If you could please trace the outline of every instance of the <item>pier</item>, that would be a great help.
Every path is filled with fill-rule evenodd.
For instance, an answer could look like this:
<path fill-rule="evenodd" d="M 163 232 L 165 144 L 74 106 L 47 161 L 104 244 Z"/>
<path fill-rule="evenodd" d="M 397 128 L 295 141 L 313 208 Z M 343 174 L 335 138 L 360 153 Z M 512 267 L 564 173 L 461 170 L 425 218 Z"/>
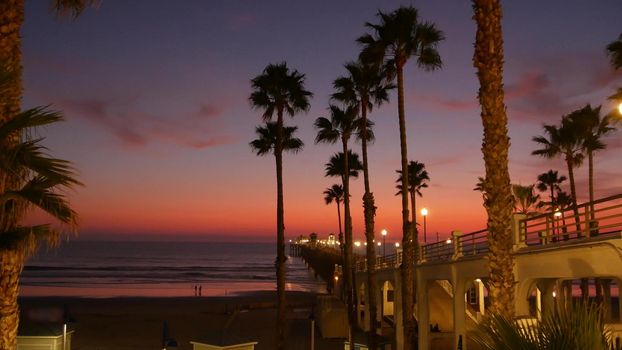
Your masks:
<path fill-rule="evenodd" d="M 569 304 L 582 286 L 589 298 L 601 302 L 605 310 L 605 322 L 614 337 L 622 337 L 622 306 L 619 301 L 620 287 L 622 283 L 622 194 L 578 206 L 579 216 L 570 209 L 527 217 L 520 214 L 514 214 L 512 228 L 515 287 L 515 314 L 522 319 L 538 321 L 546 311 Z M 413 312 L 418 324 L 418 349 L 456 349 L 460 341 L 463 350 L 473 345 L 469 338 L 469 333 L 487 313 L 488 253 L 488 231 L 484 229 L 468 233 L 453 231 L 450 238 L 444 241 L 421 245 L 415 271 L 417 298 Z M 395 349 L 405 348 L 401 338 L 402 308 L 400 267 L 402 253 L 398 250 L 396 254 L 378 257 L 376 265 L 377 290 L 378 328 L 382 335 L 394 337 Z M 356 263 L 357 323 L 362 330 L 369 330 L 370 322 L 365 313 L 368 290 L 364 258 Z M 300 243 L 301 251 L 318 249 Z"/>

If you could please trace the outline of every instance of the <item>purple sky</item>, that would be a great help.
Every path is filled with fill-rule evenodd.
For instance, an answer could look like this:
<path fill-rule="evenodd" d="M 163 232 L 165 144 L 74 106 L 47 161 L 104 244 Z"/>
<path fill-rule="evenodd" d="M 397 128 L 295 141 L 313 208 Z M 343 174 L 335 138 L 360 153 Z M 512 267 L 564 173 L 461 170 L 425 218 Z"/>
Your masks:
<path fill-rule="evenodd" d="M 58 19 L 49 13 L 48 1 L 27 1 L 23 38 L 25 77 L 24 107 L 49 104 L 65 112 L 68 121 L 43 131 L 54 155 L 74 161 L 86 186 L 69 195 L 81 217 L 81 231 L 87 239 L 117 234 L 132 238 L 147 234 L 226 240 L 252 236 L 265 241 L 274 235 L 275 182 L 273 157 L 256 158 L 248 146 L 261 115 L 249 108 L 250 79 L 259 74 L 267 64 L 283 61 L 307 75 L 306 87 L 314 93 L 310 111 L 287 122 L 298 125 L 306 148 L 298 155 L 285 157 L 286 233 L 289 237 L 314 231 L 323 235 L 337 230 L 336 209 L 323 203 L 322 191 L 337 181 L 323 177 L 323 165 L 339 146 L 314 145 L 314 119 L 325 115 L 333 79 L 345 73 L 342 64 L 357 57 L 359 49 L 354 40 L 365 32 L 364 21 L 376 22 L 377 9 L 388 11 L 413 2 L 383 1 L 148 1 L 103 0 L 97 9 L 88 9 L 78 20 Z M 510 170 L 513 183 L 532 184 L 538 174 L 552 168 L 567 173 L 562 162 L 537 159 L 529 154 L 536 148 L 530 137 L 541 134 L 541 123 L 556 123 L 562 115 L 588 103 L 601 104 L 606 112 L 614 107 L 605 100 L 622 81 L 622 71 L 612 72 L 603 48 L 621 33 L 622 1 L 504 1 L 505 83 L 512 146 Z M 480 147 L 482 132 L 476 95 L 478 84 L 471 62 L 475 30 L 469 1 L 448 0 L 414 2 L 423 19 L 434 22 L 448 38 L 439 46 L 445 68 L 428 74 L 409 64 L 405 70 L 409 158 L 425 162 L 432 181 L 417 205 L 429 207 L 428 232 L 440 232 L 441 238 L 454 229 L 469 232 L 486 226 L 480 195 L 471 189 L 484 171 Z M 371 183 L 379 209 L 375 227 L 388 229 L 390 239 L 398 239 L 401 225 L 400 199 L 394 196 L 395 171 L 399 165 L 396 95 L 392 94 L 390 103 L 374 111 L 370 117 L 376 122 L 376 141 L 370 150 Z M 598 197 L 622 192 L 620 152 L 622 141 L 620 132 L 607 139 L 609 148 L 596 156 L 596 192 Z M 353 212 L 355 236 L 362 237 L 362 180 L 353 183 Z M 579 200 L 586 200 L 587 167 L 578 170 Z"/>

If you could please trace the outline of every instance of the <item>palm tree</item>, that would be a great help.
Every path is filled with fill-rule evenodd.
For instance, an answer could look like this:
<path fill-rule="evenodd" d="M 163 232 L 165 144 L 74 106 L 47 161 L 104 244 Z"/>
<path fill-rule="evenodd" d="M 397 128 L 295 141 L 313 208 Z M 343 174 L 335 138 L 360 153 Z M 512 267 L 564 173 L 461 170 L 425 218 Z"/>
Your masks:
<path fill-rule="evenodd" d="M 421 189 L 429 187 L 427 183 L 430 179 L 424 164 L 417 161 L 410 161 L 408 166 L 409 184 L 409 188 L 408 192 L 410 196 L 411 205 L 412 221 L 416 226 L 416 195 L 422 196 Z M 396 196 L 402 194 L 402 174 L 401 170 L 395 170 L 399 175 L 396 181 L 399 184 L 395 185 L 398 190 Z"/>
<path fill-rule="evenodd" d="M 64 160 L 52 158 L 46 154 L 46 148 L 41 145 L 42 138 L 34 139 L 28 137 L 28 129 L 61 121 L 63 117 L 60 113 L 47 111 L 44 107 L 27 110 L 0 123 L 0 143 L 3 147 L 0 153 L 0 171 L 4 174 L 12 174 L 14 178 L 7 182 L 0 193 L 0 207 L 2 211 L 0 218 L 0 253 L 2 264 L 0 271 L 0 286 L 2 303 L 0 307 L 0 350 L 12 350 L 16 348 L 17 332 L 19 324 L 19 310 L 17 302 L 19 287 L 19 278 L 26 260 L 37 248 L 40 244 L 55 245 L 58 241 L 61 231 L 48 224 L 32 226 L 25 226 L 20 223 L 32 208 L 39 208 L 73 231 L 76 227 L 77 215 L 61 191 L 72 188 L 81 184 L 76 178 L 70 163 Z M 19 135 L 19 140 L 15 143 L 15 135 Z"/>
<path fill-rule="evenodd" d="M 372 30 L 372 34 L 367 34 L 359 37 L 358 42 L 363 45 L 361 56 L 365 61 L 369 60 L 378 64 L 386 64 L 389 69 L 395 72 L 397 79 L 398 101 L 398 113 L 400 136 L 402 183 L 402 188 L 409 188 L 408 181 L 408 162 L 404 102 L 404 92 L 403 69 L 410 58 L 415 57 L 418 67 L 427 70 L 434 70 L 440 68 L 442 64 L 437 48 L 438 43 L 444 40 L 443 33 L 431 23 L 421 21 L 417 10 L 413 7 L 401 7 L 390 13 L 378 12 L 379 24 L 366 23 L 367 27 Z M 409 219 L 408 194 L 403 191 L 402 198 L 403 246 L 402 281 L 404 344 L 414 347 L 415 324 L 413 313 L 415 253 L 418 245 L 416 231 Z"/>
<path fill-rule="evenodd" d="M 617 40 L 610 43 L 606 48 L 607 52 L 610 57 L 611 63 L 616 69 L 622 68 L 622 35 L 621 33 Z"/>
<path fill-rule="evenodd" d="M 356 106 L 360 111 L 361 123 L 367 125 L 368 121 L 367 113 L 372 111 L 374 105 L 378 106 L 388 101 L 388 91 L 395 87 L 386 80 L 387 75 L 382 66 L 357 60 L 357 62 L 350 62 L 345 65 L 348 74 L 336 79 L 333 84 L 336 92 L 330 97 L 334 100 L 350 105 Z M 364 188 L 363 205 L 364 209 L 367 265 L 367 277 L 370 290 L 377 290 L 377 283 L 375 277 L 375 250 L 373 245 L 375 233 L 375 203 L 369 180 L 369 168 L 367 148 L 367 129 L 361 129 L 359 137 L 361 143 L 363 162 Z M 371 350 L 376 348 L 376 325 L 373 321 L 370 326 L 368 343 Z M 370 319 L 375 319 L 377 312 L 375 304 L 375 295 L 370 295 L 369 315 Z"/>
<path fill-rule="evenodd" d="M 514 206 L 517 213 L 526 215 L 528 216 L 537 213 L 536 206 L 537 208 L 541 196 L 534 193 L 534 189 L 535 185 L 528 185 L 524 186 L 519 184 L 512 184 L 512 191 L 514 198 Z"/>
<path fill-rule="evenodd" d="M 358 110 L 356 106 L 347 106 L 344 110 L 334 105 L 329 105 L 330 118 L 320 117 L 316 119 L 315 126 L 318 130 L 315 143 L 335 143 L 341 140 L 343 158 L 341 163 L 343 166 L 343 170 L 342 174 L 347 174 L 350 168 L 348 155 L 352 153 L 349 152 L 348 145 L 350 138 L 358 133 L 361 126 L 358 114 Z M 345 232 L 344 267 L 345 273 L 344 280 L 347 298 L 350 326 L 352 327 L 356 321 L 354 305 L 354 293 L 352 269 L 353 265 L 352 250 L 352 227 L 350 211 L 350 203 L 349 176 L 342 176 L 343 187 L 344 191 L 344 218 Z"/>
<path fill-rule="evenodd" d="M 478 97 L 482 109 L 481 116 L 484 132 L 482 149 L 486 172 L 485 177 L 486 197 L 485 206 L 488 214 L 489 268 L 490 285 L 489 294 L 492 312 L 510 317 L 513 313 L 514 280 L 513 269 L 511 224 L 513 207 L 508 164 L 509 136 L 508 138 L 506 108 L 504 102 L 503 73 L 503 37 L 501 25 L 502 10 L 499 0 L 472 0 L 474 16 L 477 26 L 473 63 L 476 69 L 480 85 Z"/>
<path fill-rule="evenodd" d="M 606 144 L 602 141 L 602 137 L 616 130 L 616 128 L 612 126 L 614 122 L 611 115 L 600 116 L 601 105 L 593 109 L 589 104 L 583 108 L 570 113 L 567 117 L 572 124 L 576 124 L 576 128 L 580 134 L 583 150 L 587 155 L 588 159 L 589 183 L 590 219 L 592 222 L 595 218 L 594 207 L 594 186 L 593 182 L 594 178 L 594 165 L 593 158 L 595 152 L 606 148 Z"/>
<path fill-rule="evenodd" d="M 22 81 L 22 49 L 20 32 L 24 21 L 24 0 L 2 0 L 0 4 L 0 71 L 11 76 L 10 80 L 3 81 L 2 95 L 0 93 L 0 123 L 6 123 L 17 117 L 21 113 Z M 0 332 L 3 336 L 0 342 L 0 349 L 14 349 L 16 338 L 18 306 L 11 294 L 12 290 L 8 287 L 7 294 L 0 297 L 6 307 L 0 308 Z M 2 281 L 17 281 L 27 254 L 22 254 L 21 249 L 2 249 Z M 85 7 L 93 1 L 90 0 L 55 0 L 53 4 L 58 13 L 73 12 L 74 17 L 80 14 Z M 0 194 L 20 187 L 23 179 L 19 173 L 14 171 L 7 172 L 3 171 L 0 174 Z M 8 227 L 17 227 L 19 215 L 10 215 L 7 208 L 1 207 L 0 211 L 1 225 L 3 230 Z M 16 147 L 22 142 L 20 130 L 16 130 L 11 137 L 4 139 L 0 145 L 2 151 Z M 13 274 L 12 278 L 8 274 Z"/>
<path fill-rule="evenodd" d="M 570 122 L 570 120 L 564 116 L 562 120 L 561 126 L 549 125 L 543 125 L 544 129 L 549 138 L 542 136 L 533 137 L 532 140 L 544 147 L 533 151 L 532 154 L 541 156 L 550 159 L 560 156 L 564 158 L 568 170 L 569 178 L 576 228 L 578 234 L 581 234 L 580 222 L 577 204 L 577 197 L 574 174 L 574 169 L 582 164 L 584 157 L 580 134 L 580 130 L 577 130 L 577 125 Z"/>
<path fill-rule="evenodd" d="M 255 131 L 258 138 L 250 142 L 250 146 L 256 153 L 259 156 L 270 154 L 274 154 L 276 160 L 277 176 L 277 223 L 281 225 L 277 227 L 277 251 L 276 268 L 278 304 L 277 317 L 277 345 L 280 349 L 284 349 L 285 314 L 286 310 L 285 293 L 285 264 L 286 258 L 284 252 L 284 215 L 282 181 L 282 152 L 285 151 L 295 153 L 299 152 L 304 145 L 302 141 L 294 136 L 298 128 L 294 126 L 279 126 L 278 122 L 266 122 L 266 124 L 257 126 Z"/>
<path fill-rule="evenodd" d="M 537 180 L 536 188 L 541 192 L 550 191 L 550 200 L 549 204 L 552 212 L 555 208 L 556 196 L 555 197 L 556 192 L 561 192 L 560 184 L 567 179 L 565 176 L 559 176 L 557 171 L 551 169 L 548 172 L 538 175 Z"/>
<path fill-rule="evenodd" d="M 277 259 L 276 264 L 278 305 L 277 318 L 277 349 L 284 349 L 284 339 L 286 303 L 285 298 L 285 257 L 283 183 L 282 164 L 282 153 L 284 149 L 285 131 L 283 124 L 283 119 L 285 112 L 291 117 L 298 113 L 307 111 L 310 107 L 309 101 L 313 94 L 304 88 L 305 75 L 295 70 L 290 71 L 285 62 L 277 64 L 269 64 L 260 75 L 251 80 L 251 85 L 254 91 L 250 95 L 249 100 L 253 108 L 263 110 L 262 118 L 266 121 L 271 120 L 276 112 L 276 120 L 274 127 L 274 153 L 276 160 L 277 194 Z"/>
<path fill-rule="evenodd" d="M 335 202 L 337 206 L 338 217 L 339 231 L 339 241 L 341 248 L 344 245 L 343 238 L 342 224 L 341 219 L 340 204 L 343 200 L 344 196 L 343 185 L 333 184 L 332 186 L 326 189 L 323 193 L 325 195 L 324 199 L 327 206 L 328 205 Z"/>

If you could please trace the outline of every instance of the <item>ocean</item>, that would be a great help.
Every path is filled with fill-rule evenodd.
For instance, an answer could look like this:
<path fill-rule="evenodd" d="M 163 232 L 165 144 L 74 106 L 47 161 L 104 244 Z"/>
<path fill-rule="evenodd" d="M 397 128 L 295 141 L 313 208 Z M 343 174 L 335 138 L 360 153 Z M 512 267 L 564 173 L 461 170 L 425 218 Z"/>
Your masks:
<path fill-rule="evenodd" d="M 68 241 L 56 249 L 42 249 L 27 262 L 21 278 L 20 296 L 57 296 L 102 297 L 138 296 L 155 297 L 178 296 L 193 296 L 200 292 L 202 296 L 223 296 L 256 291 L 275 290 L 276 282 L 274 265 L 276 248 L 274 243 L 139 242 L 116 242 Z M 287 262 L 286 290 L 298 291 L 324 292 L 326 284 L 310 271 L 300 258 L 290 257 Z"/>

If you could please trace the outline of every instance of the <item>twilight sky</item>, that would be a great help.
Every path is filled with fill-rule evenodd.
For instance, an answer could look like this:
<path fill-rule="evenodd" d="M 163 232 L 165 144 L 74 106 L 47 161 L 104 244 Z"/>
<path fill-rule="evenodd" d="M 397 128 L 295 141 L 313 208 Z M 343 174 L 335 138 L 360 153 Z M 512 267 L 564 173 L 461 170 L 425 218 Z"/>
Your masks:
<path fill-rule="evenodd" d="M 447 36 L 440 48 L 444 69 L 429 74 L 409 64 L 405 71 L 409 158 L 424 162 L 432 180 L 417 205 L 429 208 L 428 235 L 445 237 L 452 229 L 468 232 L 486 227 L 481 195 L 471 189 L 484 172 L 481 150 L 482 128 L 476 96 L 478 84 L 471 61 L 475 31 L 469 0 L 422 1 L 227 1 L 103 0 L 97 9 L 89 9 L 77 20 L 59 19 L 50 14 L 48 1 L 26 1 L 26 20 L 23 30 L 25 85 L 24 107 L 49 104 L 65 113 L 67 121 L 41 131 L 54 155 L 74 162 L 86 186 L 68 194 L 80 217 L 82 237 L 89 239 L 109 238 L 140 239 L 174 235 L 178 239 L 207 240 L 273 240 L 275 229 L 275 182 L 274 157 L 255 157 L 248 145 L 260 120 L 260 112 L 252 111 L 247 100 L 251 91 L 249 80 L 260 73 L 267 64 L 283 61 L 306 75 L 306 88 L 314 93 L 310 111 L 286 122 L 297 127 L 306 147 L 300 154 L 284 156 L 286 235 L 290 237 L 315 231 L 322 235 L 337 231 L 336 207 L 324 205 L 322 191 L 338 180 L 324 177 L 324 165 L 339 146 L 315 145 L 313 121 L 325 115 L 333 79 L 344 73 L 343 64 L 357 57 L 359 49 L 354 40 L 365 32 L 364 21 L 376 22 L 376 10 L 390 11 L 402 4 L 415 4 L 423 19 L 434 22 Z M 562 115 L 589 103 L 603 106 L 604 112 L 614 108 L 606 99 L 622 81 L 622 71 L 613 72 L 603 49 L 622 32 L 620 0 L 504 1 L 505 81 L 511 142 L 510 171 L 513 183 L 534 184 L 537 175 L 552 168 L 566 174 L 563 162 L 538 159 L 529 153 L 537 147 L 530 138 L 542 133 L 541 123 L 557 123 Z M 378 207 L 375 227 L 389 229 L 388 240 L 399 240 L 401 229 L 400 198 L 393 195 L 399 159 L 396 94 L 392 94 L 391 103 L 373 111 L 370 117 L 376 122 L 376 141 L 370 149 L 371 183 Z M 622 131 L 607 138 L 609 148 L 596 156 L 596 197 L 622 193 L 621 168 Z M 352 203 L 355 238 L 362 238 L 362 178 L 352 182 Z M 581 202 L 587 195 L 587 167 L 579 168 L 577 176 Z"/>

